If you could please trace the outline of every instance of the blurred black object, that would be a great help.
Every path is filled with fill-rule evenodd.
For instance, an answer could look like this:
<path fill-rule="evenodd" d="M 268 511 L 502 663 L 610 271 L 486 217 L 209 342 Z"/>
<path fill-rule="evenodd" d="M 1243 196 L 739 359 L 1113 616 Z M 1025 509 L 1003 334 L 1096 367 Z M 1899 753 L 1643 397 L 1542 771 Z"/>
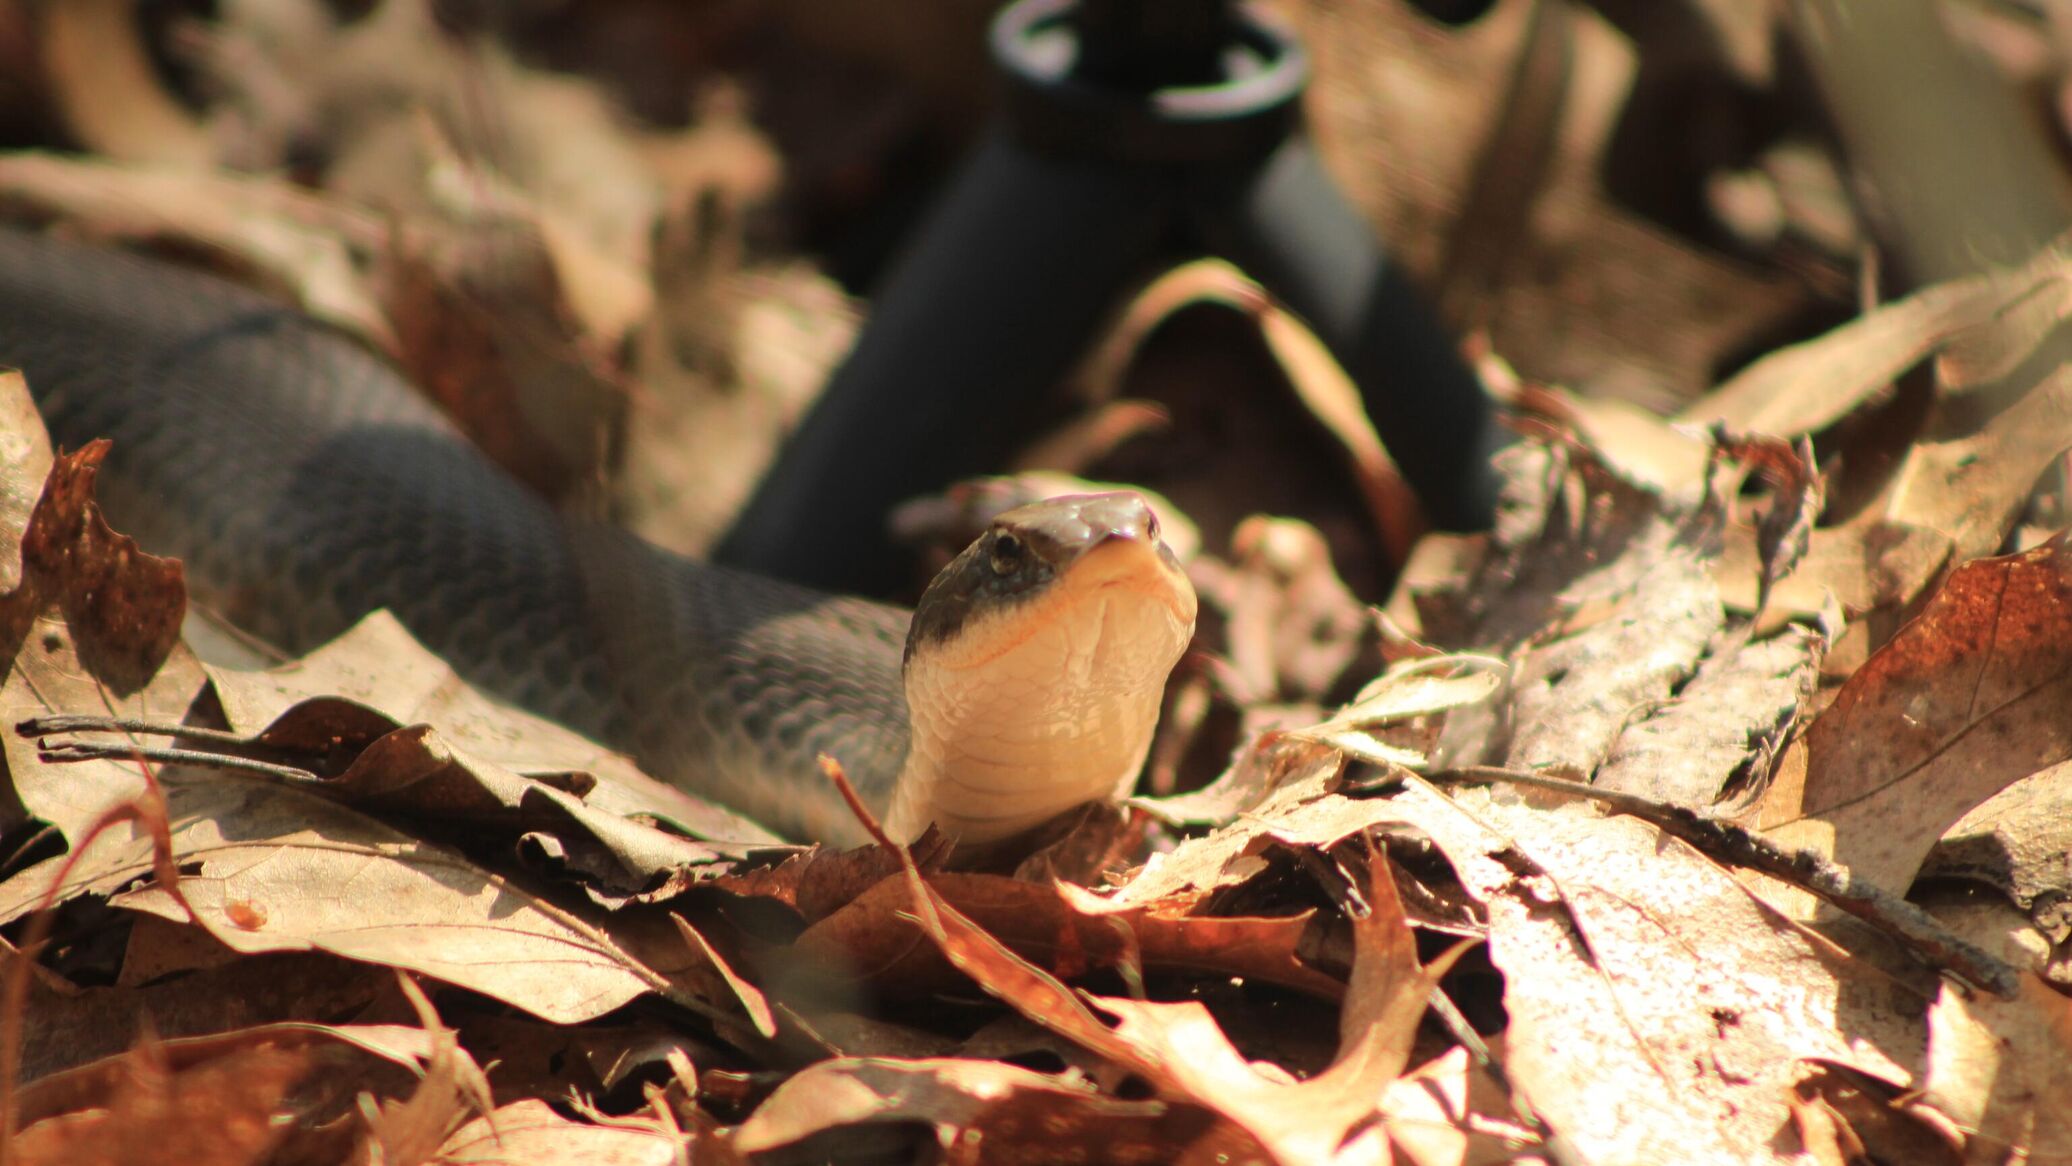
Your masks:
<path fill-rule="evenodd" d="M 1414 7 L 1432 19 L 1446 24 L 1458 26 L 1471 23 L 1481 18 L 1495 5 L 1496 0 L 1410 0 Z"/>
<path fill-rule="evenodd" d="M 1068 371 L 1131 282 L 1174 251 L 1211 252 L 1239 265 L 1309 324 L 1357 383 L 1370 418 L 1437 527 L 1476 530 L 1492 523 L 1496 484 L 1489 458 L 1505 440 L 1482 389 L 1419 296 L 1323 171 L 1302 128 L 1299 105 L 1309 68 L 1297 40 L 1228 0 L 1019 0 L 997 16 L 989 39 L 1006 88 L 1005 113 L 951 185 L 875 304 L 862 336 L 713 556 L 717 561 L 835 590 L 881 594 L 900 582 L 901 561 L 883 534 L 883 517 L 896 502 L 996 467 L 1024 437 L 1032 405 Z"/>

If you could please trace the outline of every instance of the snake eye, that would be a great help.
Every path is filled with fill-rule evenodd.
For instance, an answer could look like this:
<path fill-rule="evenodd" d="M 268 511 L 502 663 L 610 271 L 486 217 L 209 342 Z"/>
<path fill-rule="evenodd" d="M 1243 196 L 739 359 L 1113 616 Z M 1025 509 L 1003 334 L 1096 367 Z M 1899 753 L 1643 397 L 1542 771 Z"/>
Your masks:
<path fill-rule="evenodd" d="M 1161 533 L 1159 521 L 1155 513 L 1149 513 L 1147 517 L 1146 530 L 1147 540 L 1154 543 L 1158 541 Z"/>
<path fill-rule="evenodd" d="M 1003 532 L 995 536 L 990 549 L 990 564 L 995 575 L 1008 576 L 1020 569 L 1024 556 L 1025 548 L 1021 540 L 1011 534 Z"/>

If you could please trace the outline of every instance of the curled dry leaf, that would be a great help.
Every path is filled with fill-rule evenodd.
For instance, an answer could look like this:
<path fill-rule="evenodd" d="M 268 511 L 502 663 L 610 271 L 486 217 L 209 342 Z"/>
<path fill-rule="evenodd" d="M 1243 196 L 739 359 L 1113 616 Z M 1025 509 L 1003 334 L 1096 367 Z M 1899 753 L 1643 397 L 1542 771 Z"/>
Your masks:
<path fill-rule="evenodd" d="M 1820 337 L 1772 353 L 1755 362 L 1713 392 L 1685 409 L 1679 419 L 1700 425 L 1723 424 L 1735 430 L 1793 438 L 1825 429 L 1887 389 L 1896 378 L 1965 332 L 1988 325 L 2009 307 L 2064 279 L 2064 254 L 2050 250 L 2024 270 L 1993 273 L 1936 285 L 1879 308 Z"/>
<path fill-rule="evenodd" d="M 1440 714 L 1488 700 L 1504 687 L 1506 667 L 1503 661 L 1484 656 L 1460 655 L 1426 658 L 1398 664 L 1363 687 L 1353 700 L 1325 721 L 1308 728 L 1291 731 L 1288 736 L 1324 744 L 1376 764 L 1421 768 L 1427 759 L 1420 752 L 1383 742 L 1375 732 L 1399 723 Z"/>
<path fill-rule="evenodd" d="M 472 1113 L 488 1114 L 493 1108 L 487 1079 L 470 1054 L 459 1045 L 453 1030 L 443 1025 L 428 998 L 407 976 L 398 976 L 397 982 L 426 1035 L 430 1048 L 420 1080 L 407 1098 L 386 1098 L 362 1110 L 379 1161 L 406 1163 L 426 1161 L 448 1134 Z"/>
<path fill-rule="evenodd" d="M 881 847 L 869 846 L 846 851 L 815 848 L 789 855 L 774 866 L 754 866 L 723 875 L 710 883 L 713 889 L 750 898 L 768 899 L 784 904 L 809 923 L 831 915 L 900 869 L 899 861 Z M 940 832 L 932 830 L 907 848 L 919 868 L 931 871 L 940 867 L 951 847 Z"/>
<path fill-rule="evenodd" d="M 109 444 L 100 440 L 73 454 L 59 456 L 22 538 L 22 585 L 0 600 L 0 626 L 10 643 L 20 643 L 30 624 L 46 607 L 56 606 L 71 631 L 81 665 L 119 696 L 131 695 L 148 684 L 177 644 L 186 606 L 184 571 L 178 562 L 142 553 L 135 541 L 110 529 L 93 498 L 93 480 Z"/>
<path fill-rule="evenodd" d="M 42 11 L 43 64 L 61 115 L 82 144 L 115 158 L 166 163 L 195 169 L 212 161 L 215 149 L 206 128 L 162 85 L 140 31 L 138 10 L 122 0 L 79 0 Z"/>
<path fill-rule="evenodd" d="M 679 915 L 672 913 L 671 918 L 687 945 L 695 949 L 724 981 L 751 1020 L 758 1034 L 766 1039 L 776 1036 L 777 1028 L 769 1003 L 763 993 L 737 973 L 703 935 Z"/>
<path fill-rule="evenodd" d="M 1579 396 L 1553 387 L 1522 386 L 1517 407 L 1556 422 L 1572 431 L 1579 443 L 1600 455 L 1608 468 L 1635 486 L 1664 497 L 1694 500 L 1705 485 L 1709 458 L 1707 441 L 1689 426 L 1676 425 L 1647 410 L 1618 399 Z"/>
<path fill-rule="evenodd" d="M 1340 984 L 1306 964 L 1297 953 L 1311 922 L 1311 911 L 1270 918 L 1194 916 L 1172 908 L 1117 904 L 1065 884 L 1046 885 L 987 875 L 949 872 L 929 876 L 930 891 L 1019 957 L 1063 979 L 1078 978 L 1092 971 L 1122 966 L 1132 975 L 1147 971 L 1200 970 L 1286 986 L 1317 996 L 1336 997 Z M 807 930 L 792 947 L 772 958 L 830 961 L 869 981 L 880 994 L 901 996 L 953 990 L 962 981 L 931 946 L 921 942 L 908 913 L 907 888 L 899 879 L 886 879 Z"/>
<path fill-rule="evenodd" d="M 1237 1052 L 1200 1002 L 1168 1003 L 1095 997 L 1095 1004 L 1121 1021 L 1115 1033 L 1158 1062 L 1170 1079 L 1163 1088 L 1216 1111 L 1254 1137 L 1281 1164 L 1390 1162 L 1388 1124 L 1375 1121 L 1389 1087 L 1403 1072 L 1431 993 L 1466 943 L 1422 968 L 1384 855 L 1375 850 L 1368 866 L 1367 912 L 1353 916 L 1355 957 L 1340 1019 L 1338 1056 L 1325 1071 L 1305 1081 L 1289 1084 L 1269 1079 Z"/>
<path fill-rule="evenodd" d="M 1304 746 L 1322 757 L 1309 757 L 1310 764 L 1269 789 L 1228 824 L 1207 835 L 1184 839 L 1170 851 L 1153 854 L 1105 899 L 1110 907 L 1157 905 L 1178 907 L 1200 902 L 1216 892 L 1247 882 L 1267 869 L 1261 852 L 1270 842 L 1326 848 L 1374 826 L 1402 821 L 1400 815 L 1383 799 L 1354 799 L 1334 792 L 1344 762 L 1340 754 L 1313 746 Z"/>
<path fill-rule="evenodd" d="M 2072 375 L 2054 355 L 2054 330 L 2072 311 L 2072 246 L 2060 241 L 2022 266 L 1930 287 L 1818 338 L 1767 356 L 1685 412 L 1683 419 L 1794 438 L 1825 428 L 1886 390 L 1895 378 L 1939 351 L 1940 394 L 1926 431 L 1934 436 L 1910 447 L 1875 513 L 1885 523 L 1928 530 L 1952 539 L 1960 559 L 1989 553 L 2001 545 L 2021 507 L 2050 461 L 2072 444 L 2072 429 L 2065 424 Z"/>
<path fill-rule="evenodd" d="M 1771 438 L 1731 434 L 1717 425 L 1713 431 L 1716 453 L 1763 480 L 1771 488 L 1771 500 L 1756 524 L 1756 547 L 1760 568 L 1756 606 L 1759 615 L 1778 581 L 1792 573 L 1807 553 L 1814 524 L 1819 517 L 1825 498 L 1825 483 L 1815 464 L 1811 440 L 1802 436 L 1795 445 Z"/>
<path fill-rule="evenodd" d="M 0 828 L 14 829 L 30 817 L 53 826 L 76 848 L 97 819 L 137 795 L 139 783 L 133 766 L 99 761 L 72 768 L 42 764 L 36 743 L 11 730 L 29 717 L 87 709 L 140 717 L 177 715 L 191 704 L 201 685 L 200 666 L 178 641 L 179 611 L 185 600 L 178 565 L 141 554 L 130 540 L 107 529 L 90 497 L 92 459 L 83 455 L 34 484 L 10 477 L 8 513 L 27 524 L 16 532 L 24 553 L 15 590 L 0 599 L 0 618 L 13 659 L 0 692 L 8 732 L 0 733 L 0 755 L 6 758 L 5 795 L 0 797 Z M 121 863 L 125 845 L 106 833 L 74 858 L 83 875 L 104 861 Z M 34 425 L 21 377 L 0 374 L 9 416 Z M 34 440 L 19 430 L 4 437 L 21 447 L 25 471 L 48 446 L 36 425 Z M 7 883 L 0 891 L 8 912 L 34 902 L 42 890 Z M 143 683 L 126 689 L 114 682 L 142 675 Z M 37 495 L 33 513 L 18 503 Z M 108 594 L 95 597 L 83 589 L 106 587 Z M 67 626 L 77 615 L 81 630 Z"/>
<path fill-rule="evenodd" d="M 2026 976 L 2018 999 L 2003 1001 L 1981 993 L 1969 996 L 1947 982 L 1929 1014 L 1930 1029 L 1927 1070 L 1920 1103 L 1936 1109 L 1966 1133 L 1967 1161 L 2024 1161 L 2040 1165 L 2072 1162 L 2072 1001 L 2037 976 Z"/>
<path fill-rule="evenodd" d="M 1921 876 L 1964 879 L 1989 884 L 2018 907 L 2032 912 L 2037 925 L 2053 932 L 2072 922 L 2072 762 L 2065 762 L 2018 780 L 1964 815 L 1937 844 L 1925 864 Z"/>
<path fill-rule="evenodd" d="M 1105 399 L 1113 395 L 1135 353 L 1157 327 L 1185 307 L 1203 303 L 1219 304 L 1251 317 L 1303 406 L 1329 431 L 1346 454 L 1386 549 L 1392 560 L 1401 561 L 1424 528 L 1420 510 L 1362 407 L 1359 392 L 1317 337 L 1257 283 L 1221 259 L 1205 259 L 1181 265 L 1148 285 L 1124 310 L 1116 324 L 1086 360 L 1079 377 L 1089 398 Z"/>
<path fill-rule="evenodd" d="M 960 971 L 1027 1018 L 1145 1079 L 1160 1095 L 1211 1109 L 1247 1135 L 1274 1161 L 1289 1164 L 1389 1161 L 1385 1128 L 1374 1122 L 1387 1085 L 1401 1075 L 1430 993 L 1461 948 L 1422 968 L 1384 856 L 1377 849 L 1370 860 L 1366 894 L 1371 909 L 1354 920 L 1355 958 L 1341 1016 L 1339 1054 L 1331 1066 L 1313 1079 L 1291 1085 L 1260 1072 L 1238 1052 L 1200 1002 L 1167 1003 L 1076 995 L 1051 975 L 1022 959 L 943 899 L 909 862 L 904 876 L 916 917 L 925 932 Z M 1117 1017 L 1119 1027 L 1105 1025 L 1095 1010 Z"/>

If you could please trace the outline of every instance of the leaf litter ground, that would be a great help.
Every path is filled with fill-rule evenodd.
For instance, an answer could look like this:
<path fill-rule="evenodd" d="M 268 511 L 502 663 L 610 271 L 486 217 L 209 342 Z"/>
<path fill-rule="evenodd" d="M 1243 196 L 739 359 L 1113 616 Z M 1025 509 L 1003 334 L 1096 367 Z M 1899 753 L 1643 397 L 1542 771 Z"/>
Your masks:
<path fill-rule="evenodd" d="M 1413 539 L 1399 483 L 1301 327 L 1234 271 L 1186 268 L 1145 292 L 1083 374 L 1087 418 L 1054 436 L 1045 467 L 1082 470 L 1160 423 L 1188 430 L 1185 399 L 1148 411 L 1126 399 L 1192 304 L 1237 308 L 1352 482 L 1343 510 L 1240 524 L 1192 489 L 1196 576 L 1222 637 L 1179 679 L 1146 797 L 1097 814 L 1011 871 L 949 870 L 940 840 L 840 853 L 792 848 L 572 735 L 476 695 L 381 616 L 310 657 L 270 671 L 205 663 L 180 639 L 181 577 L 101 525 L 91 502 L 92 455 L 54 462 L 17 377 L 4 382 L 10 725 L 0 892 L 8 951 L 0 1062 L 9 1161 L 783 1160 L 785 1155 L 961 1161 L 1636 1162 L 2072 1160 L 2067 935 L 2066 545 L 2022 526 L 2072 432 L 2051 351 L 2072 269 L 2054 247 L 2022 267 L 1935 286 L 1755 363 L 1666 422 L 1621 402 L 1508 381 L 1523 443 L 1503 458 L 1504 513 L 1493 535 L 1426 537 L 1379 620 L 1341 582 L 1330 552 L 1348 520 L 1396 554 Z M 686 241 L 685 191 L 728 224 L 771 190 L 768 151 L 715 96 L 696 133 L 628 142 L 579 88 L 492 56 L 470 61 L 515 119 L 577 118 L 605 148 L 584 160 L 476 157 L 442 105 L 402 137 L 371 119 L 339 128 L 341 162 L 325 195 L 216 170 L 215 150 L 289 141 L 294 53 L 318 102 L 354 110 L 375 62 L 437 76 L 450 49 L 399 2 L 368 23 L 302 30 L 238 77 L 248 119 L 235 129 L 194 126 L 147 68 L 78 58 L 79 36 L 140 37 L 112 5 L 54 9 L 48 101 L 105 161 L 0 155 L 8 198 L 99 237 L 177 239 L 394 353 L 534 484 L 577 504 L 605 443 L 552 439 L 609 430 L 661 385 L 704 403 L 630 430 L 734 449 L 780 433 L 850 335 L 847 302 L 812 272 Z M 715 487 L 640 449 L 610 468 L 661 542 L 695 548 L 723 519 L 756 467 L 719 463 Z M 1884 476 L 1807 443 L 1876 413 L 1902 375 L 1930 382 L 1930 420 Z M 1572 346 L 1688 386 L 1708 333 L 1692 324 L 1646 353 L 1611 325 Z M 1581 212 L 1618 264 L 1698 275 L 1557 175 L 1550 198 Z M 1374 28 L 1315 5 L 1324 62 L 1371 46 Z M 1769 311 L 1748 272 L 1710 274 L 1726 324 Z M 1530 357 L 1535 289 L 1513 289 L 1496 350 Z M 261 31 L 226 21 L 207 44 L 219 70 Z M 950 529 L 971 517 L 956 500 L 914 517 Z M 1227 742 L 1219 778 L 1172 792 Z M 1055 480 L 988 487 L 994 506 Z M 688 255 L 703 283 L 660 286 Z M 560 186 L 529 166 L 590 171 Z M 1783 861 L 1756 863 L 1744 826 Z"/>

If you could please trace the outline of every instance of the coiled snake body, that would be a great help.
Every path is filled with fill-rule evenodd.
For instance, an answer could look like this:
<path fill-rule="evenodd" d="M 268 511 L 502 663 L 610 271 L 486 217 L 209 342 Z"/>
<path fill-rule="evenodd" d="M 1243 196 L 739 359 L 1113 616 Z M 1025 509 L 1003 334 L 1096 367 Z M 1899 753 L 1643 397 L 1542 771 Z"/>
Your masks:
<path fill-rule="evenodd" d="M 1196 600 L 1135 495 L 1099 495 L 1026 507 L 1004 516 L 931 585 L 915 618 L 884 604 L 831 596 L 679 558 L 610 528 L 566 520 L 490 464 L 378 356 L 289 308 L 225 280 L 133 256 L 0 229 L 0 365 L 22 368 L 57 443 L 114 438 L 100 493 L 112 520 L 150 549 L 186 558 L 191 578 L 238 622 L 290 651 L 307 650 L 383 606 L 472 681 L 634 754 L 649 771 L 801 838 L 854 843 L 861 831 L 814 766 L 817 753 L 833 754 L 894 833 L 911 837 L 932 821 L 973 843 L 1011 836 L 1081 802 L 1118 793 L 1142 765 L 1165 677 L 1191 634 Z"/>

